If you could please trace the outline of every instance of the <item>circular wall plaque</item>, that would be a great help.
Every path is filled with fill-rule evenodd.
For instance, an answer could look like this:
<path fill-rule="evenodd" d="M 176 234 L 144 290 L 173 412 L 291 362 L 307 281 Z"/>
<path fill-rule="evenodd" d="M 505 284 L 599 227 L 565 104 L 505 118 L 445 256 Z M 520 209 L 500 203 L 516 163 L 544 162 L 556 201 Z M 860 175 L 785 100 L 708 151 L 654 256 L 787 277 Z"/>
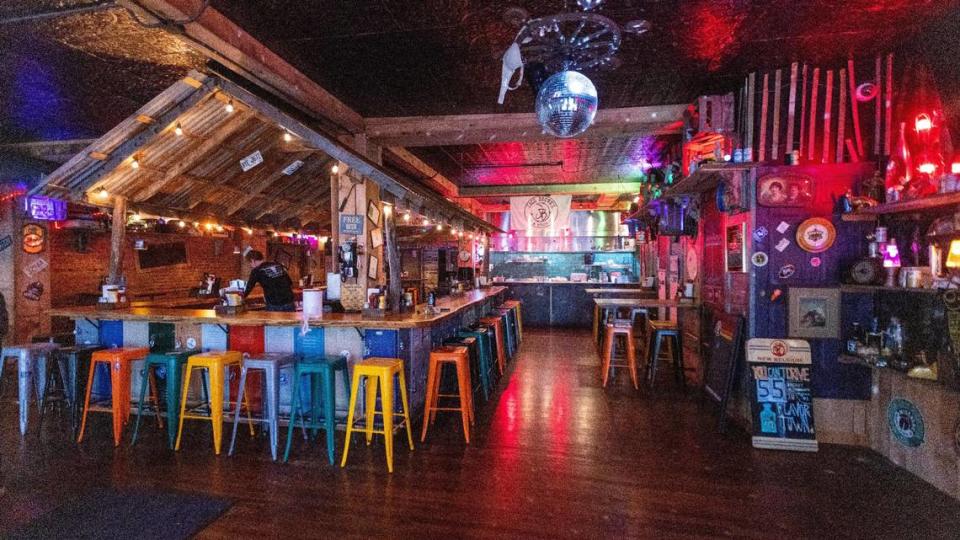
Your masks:
<path fill-rule="evenodd" d="M 693 247 L 688 247 L 685 256 L 685 263 L 687 278 L 692 281 L 696 281 L 699 271 L 699 264 L 697 252 Z"/>
<path fill-rule="evenodd" d="M 924 443 L 924 422 L 921 412 L 911 401 L 900 398 L 892 399 L 888 407 L 888 422 L 891 432 L 898 441 L 905 446 L 912 447 L 918 447 Z"/>
<path fill-rule="evenodd" d="M 819 253 L 827 250 L 832 246 L 836 238 L 836 231 L 833 225 L 829 220 L 822 218 L 810 218 L 801 223 L 797 230 L 797 242 L 800 247 L 806 251 L 812 253 Z"/>

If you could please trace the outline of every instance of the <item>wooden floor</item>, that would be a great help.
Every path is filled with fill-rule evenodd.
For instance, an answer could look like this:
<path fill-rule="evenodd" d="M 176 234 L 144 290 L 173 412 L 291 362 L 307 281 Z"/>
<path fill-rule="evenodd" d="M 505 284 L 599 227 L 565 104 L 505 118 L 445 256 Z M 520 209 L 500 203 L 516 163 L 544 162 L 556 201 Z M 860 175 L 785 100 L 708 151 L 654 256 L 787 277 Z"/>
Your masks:
<path fill-rule="evenodd" d="M 481 405 L 474 441 L 466 447 L 453 414 L 438 420 L 427 441 L 411 453 L 397 441 L 395 474 L 386 473 L 382 444 L 352 446 L 348 468 L 330 467 L 320 446 L 294 448 L 290 465 L 270 463 L 266 440 L 244 438 L 236 457 L 213 457 L 208 431 L 194 426 L 179 453 L 165 451 L 163 435 L 151 425 L 136 448 L 113 449 L 108 416 L 97 415 L 87 441 L 80 447 L 68 441 L 55 421 L 22 440 L 17 431 L 12 392 L 7 391 L 0 412 L 0 446 L 6 495 L 0 497 L 0 532 L 55 507 L 59 500 L 97 485 L 152 486 L 227 496 L 236 502 L 228 512 L 202 532 L 202 537 L 224 538 L 276 536 L 303 538 L 342 536 L 536 538 L 577 537 L 766 537 L 957 538 L 960 530 L 960 504 L 869 451 L 826 445 L 815 455 L 752 450 L 746 434 L 716 435 L 710 414 L 694 396 L 685 396 L 668 385 L 653 394 L 631 390 L 621 372 L 606 390 L 600 388 L 598 363 L 588 333 L 527 330 L 523 349 L 492 401 Z"/>

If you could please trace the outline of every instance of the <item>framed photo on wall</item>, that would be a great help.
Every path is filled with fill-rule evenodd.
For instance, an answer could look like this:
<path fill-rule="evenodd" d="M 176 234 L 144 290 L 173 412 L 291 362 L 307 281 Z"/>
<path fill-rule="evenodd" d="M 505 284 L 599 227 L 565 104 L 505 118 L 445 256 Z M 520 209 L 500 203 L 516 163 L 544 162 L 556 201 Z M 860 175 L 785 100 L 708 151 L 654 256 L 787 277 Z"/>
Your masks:
<path fill-rule="evenodd" d="M 726 226 L 724 238 L 725 262 L 725 272 L 745 272 L 747 255 L 746 248 L 746 221 Z"/>
<path fill-rule="evenodd" d="M 368 203 L 367 217 L 371 220 L 375 227 L 379 227 L 380 215 L 380 210 L 377 204 L 372 199 Z"/>
<path fill-rule="evenodd" d="M 373 255 L 369 255 L 368 271 L 368 275 L 367 273 L 369 279 L 378 279 L 379 261 L 377 257 Z"/>
<path fill-rule="evenodd" d="M 796 338 L 839 338 L 840 316 L 840 290 L 836 288 L 789 288 L 789 337 Z"/>
<path fill-rule="evenodd" d="M 757 192 L 757 201 L 761 206 L 770 207 L 805 207 L 813 201 L 812 187 L 813 183 L 811 177 L 795 174 L 774 174 L 762 178 L 758 181 Z"/>

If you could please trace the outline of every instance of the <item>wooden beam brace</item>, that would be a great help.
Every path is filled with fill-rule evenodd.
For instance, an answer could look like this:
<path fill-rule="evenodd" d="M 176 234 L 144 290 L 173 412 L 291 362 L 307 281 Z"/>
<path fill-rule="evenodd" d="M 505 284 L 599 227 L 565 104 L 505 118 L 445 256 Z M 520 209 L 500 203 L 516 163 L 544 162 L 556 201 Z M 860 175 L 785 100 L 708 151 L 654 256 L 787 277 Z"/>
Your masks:
<path fill-rule="evenodd" d="M 367 136 L 383 146 L 400 147 L 433 146 L 540 140 L 555 140 L 553 136 L 544 133 L 534 113 L 513 113 L 509 114 L 491 114 L 409 117 L 366 118 Z M 580 138 L 590 138 L 634 135 L 661 135 L 680 134 L 682 127 L 682 117 L 687 104 L 670 105 L 598 110 L 594 123 Z"/>
<path fill-rule="evenodd" d="M 600 194 L 607 193 L 612 194 L 635 193 L 639 192 L 643 184 L 639 182 L 612 182 L 608 183 L 549 184 L 505 185 L 467 186 L 460 187 L 460 195 L 464 197 L 494 196 L 503 195 L 537 195 L 560 194 Z"/>
<path fill-rule="evenodd" d="M 123 269 L 124 243 L 126 224 L 126 214 L 127 202 L 124 197 L 115 197 L 112 214 L 111 235 L 111 247 L 109 263 L 108 283 L 116 285 L 120 283 Z"/>
<path fill-rule="evenodd" d="M 193 45 L 210 58 L 248 77 L 282 98 L 350 133 L 360 133 L 364 131 L 364 121 L 361 115 L 324 89 L 223 14 L 203 0 L 121 0 L 121 4 L 136 11 L 143 21 L 172 23 L 181 27 L 182 32 L 176 32 L 177 36 Z M 175 21 L 191 21 L 180 25 Z"/>
<path fill-rule="evenodd" d="M 434 190 L 446 197 L 458 197 L 458 186 L 438 171 L 426 163 L 403 147 L 394 146 L 388 148 L 389 152 L 407 164 L 425 177 L 425 183 Z"/>

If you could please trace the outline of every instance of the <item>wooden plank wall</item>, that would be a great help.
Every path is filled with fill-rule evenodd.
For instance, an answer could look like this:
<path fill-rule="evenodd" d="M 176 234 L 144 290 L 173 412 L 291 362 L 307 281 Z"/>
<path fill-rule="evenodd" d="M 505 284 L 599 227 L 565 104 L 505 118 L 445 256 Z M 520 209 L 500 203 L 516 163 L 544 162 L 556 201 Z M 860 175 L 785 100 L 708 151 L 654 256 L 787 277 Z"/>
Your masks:
<path fill-rule="evenodd" d="M 892 90 L 894 59 L 891 54 L 860 60 L 851 59 L 839 66 L 815 66 L 798 62 L 773 70 L 750 73 L 744 79 L 737 122 L 742 136 L 739 146 L 745 149 L 752 148 L 754 160 L 782 162 L 793 150 L 799 150 L 803 163 L 846 163 L 875 160 L 889 155 L 892 117 L 888 112 L 892 109 L 894 96 Z M 866 101 L 857 100 L 857 87 L 864 83 L 872 83 L 878 91 L 873 99 Z M 789 69 L 790 77 L 782 76 Z"/>

